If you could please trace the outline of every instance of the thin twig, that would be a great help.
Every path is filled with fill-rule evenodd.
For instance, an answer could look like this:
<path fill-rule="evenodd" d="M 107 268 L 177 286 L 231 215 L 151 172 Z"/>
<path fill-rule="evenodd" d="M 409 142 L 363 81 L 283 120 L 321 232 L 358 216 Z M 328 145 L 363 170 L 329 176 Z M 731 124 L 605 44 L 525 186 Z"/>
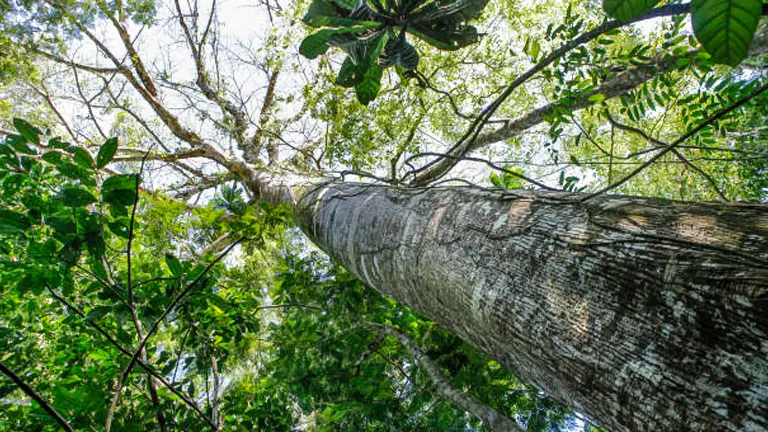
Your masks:
<path fill-rule="evenodd" d="M 137 364 L 156 379 L 196 412 L 206 423 L 213 424 L 204 414 L 193 400 L 175 387 L 149 365 L 143 361 L 137 359 Z M 93 328 L 124 355 L 131 357 L 132 353 L 124 347 L 99 325 L 92 320 L 84 320 Z M 86 314 L 53 290 L 47 283 L 46 287 L 51 295 L 70 310 L 81 318 L 86 319 Z"/>
<path fill-rule="evenodd" d="M 768 90 L 768 82 L 767 82 L 746 96 L 729 106 L 719 111 L 705 120 L 705 121 L 686 133 L 657 153 L 647 161 L 619 181 L 581 199 L 581 201 L 585 201 L 614 189 L 625 183 L 666 154 L 673 150 L 680 144 L 715 122 L 743 105 Z"/>
<path fill-rule="evenodd" d="M 136 349 L 129 362 L 119 379 L 117 387 L 112 399 L 109 412 L 113 416 L 123 387 L 129 375 L 137 361 L 142 349 L 145 347 L 147 342 L 153 335 L 161 323 L 165 318 L 193 288 L 195 288 L 207 274 L 211 268 L 227 255 L 233 248 L 241 242 L 245 238 L 241 238 L 234 242 L 223 252 L 218 256 L 190 283 L 186 287 L 167 307 L 161 315 L 157 318 Z"/>
<path fill-rule="evenodd" d="M 675 148 L 671 150 L 674 155 L 686 165 L 701 175 L 711 186 L 715 192 L 722 201 L 729 201 L 728 199 L 719 188 L 717 184 L 711 176 L 689 160 Z M 618 129 L 633 133 L 640 136 L 649 142 L 662 147 L 667 147 L 669 144 L 652 137 L 642 130 L 629 125 L 622 124 L 614 119 L 608 110 L 605 111 L 609 123 Z"/>

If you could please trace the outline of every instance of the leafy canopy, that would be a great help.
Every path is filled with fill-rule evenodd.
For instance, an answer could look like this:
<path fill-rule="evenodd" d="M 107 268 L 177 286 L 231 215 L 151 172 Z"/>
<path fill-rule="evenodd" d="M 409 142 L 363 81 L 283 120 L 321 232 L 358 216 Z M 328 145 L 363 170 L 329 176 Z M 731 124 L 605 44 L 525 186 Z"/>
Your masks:
<path fill-rule="evenodd" d="M 417 69 L 420 55 L 406 37 L 408 32 L 440 50 L 454 51 L 478 42 L 478 29 L 466 23 L 481 13 L 489 0 L 358 0 L 314 0 L 303 20 L 307 24 L 319 30 L 305 38 L 300 45 L 300 54 L 312 59 L 324 54 L 331 47 L 341 48 L 347 55 L 337 75 L 336 83 L 347 88 L 354 87 L 358 101 L 365 106 L 377 97 L 380 89 L 383 70 L 394 65 L 401 75 Z M 690 5 L 694 34 L 715 62 L 734 66 L 744 60 L 755 33 L 763 7 L 762 0 L 693 0 Z M 631 21 L 649 12 L 658 4 L 660 0 L 603 0 L 603 8 L 608 15 L 622 21 Z"/>
<path fill-rule="evenodd" d="M 365 106 L 378 95 L 383 69 L 395 65 L 400 72 L 416 70 L 419 62 L 419 55 L 413 45 L 408 42 L 405 34 L 409 33 L 442 50 L 452 51 L 478 42 L 478 33 L 476 28 L 465 23 L 482 12 L 488 0 L 382 0 L 361 0 L 356 3 L 350 0 L 314 0 L 304 18 L 305 23 L 320 30 L 305 38 L 300 46 L 301 54 L 312 59 L 326 52 L 331 47 L 338 47 L 348 54 L 337 76 L 336 83 L 345 87 L 354 87 L 359 101 Z"/>

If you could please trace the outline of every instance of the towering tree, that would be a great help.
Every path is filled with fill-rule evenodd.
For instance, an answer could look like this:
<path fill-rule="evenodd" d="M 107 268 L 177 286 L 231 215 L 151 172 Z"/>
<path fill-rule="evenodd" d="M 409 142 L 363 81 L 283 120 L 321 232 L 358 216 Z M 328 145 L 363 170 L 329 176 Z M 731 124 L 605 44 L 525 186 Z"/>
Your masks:
<path fill-rule="evenodd" d="M 708 8 L 699 2 L 653 7 L 656 2 L 604 2 L 612 21 L 580 2 L 531 6 L 528 14 L 511 12 L 521 5 L 491 3 L 481 25 L 504 30 L 455 53 L 434 52 L 418 39 L 444 50 L 477 42 L 477 31 L 466 23 L 486 2 L 453 2 L 439 7 L 429 3 L 414 12 L 372 3 L 314 2 L 305 20 L 320 30 L 299 46 L 300 31 L 283 31 L 304 12 L 305 4 L 285 11 L 267 1 L 263 21 L 276 23 L 257 45 L 232 45 L 217 5 L 171 3 L 167 17 L 150 2 L 48 2 L 18 5 L 17 24 L 33 19 L 50 26 L 51 33 L 36 33 L 22 24 L 7 36 L 36 54 L 41 74 L 5 90 L 13 94 L 32 90 L 47 109 L 41 120 L 77 145 L 40 141 L 41 132 L 18 120 L 7 127 L 5 187 L 43 169 L 43 160 L 68 179 L 57 196 L 73 211 L 75 232 L 96 232 L 96 221 L 85 208 L 98 200 L 89 189 L 99 184 L 82 172 L 105 168 L 113 176 L 100 183 L 101 201 L 119 209 L 102 215 L 112 233 L 127 240 L 126 285 L 110 282 L 130 312 L 135 338 L 115 348 L 130 360 L 119 376 L 105 420 L 109 430 L 133 368 L 143 369 L 157 427 L 170 427 L 157 388 L 168 388 L 199 413 L 201 409 L 148 364 L 147 345 L 192 289 L 208 286 L 208 266 L 192 272 L 171 256 L 165 263 L 176 280 L 188 269 L 191 275 L 160 311 L 148 307 L 149 322 L 136 313 L 131 256 L 138 177 L 118 174 L 146 169 L 157 184 L 143 186 L 187 199 L 215 188 L 237 195 L 221 185 L 239 182 L 250 201 L 290 207 L 296 225 L 322 250 L 367 285 L 425 315 L 555 398 L 614 430 L 768 430 L 768 316 L 762 312 L 768 299 L 768 209 L 764 204 L 706 203 L 607 195 L 639 191 L 667 198 L 765 201 L 765 70 L 724 69 L 713 61 L 735 64 L 747 54 L 757 63 L 768 47 L 765 24 L 741 12 L 765 9 L 761 2 L 743 0 L 728 8 Z M 515 422 L 488 404 L 450 388 L 428 356 L 400 328 L 373 325 L 369 333 L 396 338 L 431 377 L 439 396 L 476 415 L 488 426 L 513 430 Z M 56 232 L 52 248 L 78 266 L 82 239 L 61 234 L 61 226 L 17 209 L 40 210 L 10 198 L 3 230 L 14 235 L 38 223 Z M 227 424 L 219 412 L 220 361 L 227 350 L 205 349 L 205 367 L 211 371 L 214 392 L 203 419 L 216 430 Z M 444 182 L 447 175 L 474 161 L 493 168 L 494 189 Z M 284 221 L 274 217 L 255 229 L 235 198 L 225 200 L 239 235 L 257 238 Z M 289 46 L 313 57 L 336 45 L 350 56 L 342 63 L 332 56 L 310 64 L 281 50 Z M 648 40 L 626 23 L 670 17 Z M 161 35 L 160 21 L 165 22 L 177 48 L 153 47 L 146 34 Z M 62 49 L 49 35 L 80 36 L 80 49 Z M 514 28 L 541 15 L 558 19 L 546 28 Z M 227 251 L 239 242 L 234 234 L 217 237 L 213 251 Z M 65 283 L 56 278 L 43 282 L 56 300 Z M 687 34 L 684 17 L 693 13 L 693 31 L 704 47 Z M 101 262 L 103 245 L 88 243 L 89 252 Z M 435 134 L 452 143 L 444 149 L 428 141 Z M 279 85 L 307 78 L 304 89 Z M 467 177 L 487 176 L 487 171 L 464 169 Z M 488 157 L 516 159 L 497 161 L 470 155 L 483 150 Z M 26 107 L 4 107 L 10 118 Z M 125 145 L 114 147 L 112 135 L 121 135 Z M 355 87 L 354 97 L 334 84 Z M 728 32 L 736 20 L 747 30 Z M 56 207 L 56 221 L 71 217 Z"/>

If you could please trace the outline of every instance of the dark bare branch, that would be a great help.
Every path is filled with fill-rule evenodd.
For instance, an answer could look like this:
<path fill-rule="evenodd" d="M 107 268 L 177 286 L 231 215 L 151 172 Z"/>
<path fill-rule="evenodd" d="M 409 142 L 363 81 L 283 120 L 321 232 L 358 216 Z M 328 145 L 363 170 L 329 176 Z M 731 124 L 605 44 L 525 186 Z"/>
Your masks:
<path fill-rule="evenodd" d="M 54 418 L 57 423 L 67 432 L 74 432 L 74 430 L 69 424 L 51 405 L 46 402 L 44 398 L 31 387 L 18 375 L 9 368 L 0 360 L 0 371 L 13 381 L 21 390 L 36 402 L 50 415 Z"/>

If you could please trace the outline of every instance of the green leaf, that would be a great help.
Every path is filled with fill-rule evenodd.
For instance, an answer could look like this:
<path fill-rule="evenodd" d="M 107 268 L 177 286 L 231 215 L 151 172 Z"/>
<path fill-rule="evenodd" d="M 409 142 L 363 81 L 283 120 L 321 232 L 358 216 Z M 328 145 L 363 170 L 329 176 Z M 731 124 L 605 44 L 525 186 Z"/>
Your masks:
<path fill-rule="evenodd" d="M 347 10 L 352 11 L 355 7 L 357 3 L 357 0 L 331 0 L 332 2 L 333 3 Z"/>
<path fill-rule="evenodd" d="M 357 98 L 360 103 L 367 106 L 377 96 L 380 89 L 380 83 L 383 73 L 383 69 L 375 63 L 369 67 L 364 73 L 363 78 L 360 83 L 356 85 L 355 89 Z"/>
<path fill-rule="evenodd" d="M 81 247 L 81 243 L 75 238 L 70 242 L 64 245 L 64 246 L 59 252 L 59 260 L 68 268 L 74 266 L 79 260 L 81 256 L 82 252 Z"/>
<path fill-rule="evenodd" d="M 336 84 L 349 88 L 349 87 L 353 87 L 361 82 L 363 78 L 363 73 L 359 69 L 358 65 L 356 65 L 350 56 L 347 56 L 342 64 L 336 79 Z"/>
<path fill-rule="evenodd" d="M 73 159 L 75 163 L 84 168 L 89 169 L 93 167 L 94 161 L 92 157 L 88 151 L 81 147 L 72 145 L 67 148 L 67 151 L 73 155 Z"/>
<path fill-rule="evenodd" d="M 356 1 L 351 1 L 351 7 L 342 6 L 341 8 L 335 4 L 341 3 L 337 1 L 314 0 L 303 19 L 305 23 L 315 28 L 322 27 L 349 27 L 359 25 L 363 25 L 375 27 L 381 23 L 351 18 L 349 13 L 354 7 Z"/>
<path fill-rule="evenodd" d="M 49 163 L 54 164 L 58 163 L 62 158 L 62 154 L 60 152 L 56 151 L 50 151 L 43 154 L 42 157 L 43 160 Z"/>
<path fill-rule="evenodd" d="M 102 361 L 109 360 L 112 358 L 111 354 L 106 351 L 98 349 L 89 352 L 88 357 L 94 360 L 98 361 Z"/>
<path fill-rule="evenodd" d="M 499 178 L 498 174 L 494 173 L 490 173 L 490 180 L 493 186 L 498 187 L 496 188 L 501 188 L 504 186 L 503 185 L 500 178 Z"/>
<path fill-rule="evenodd" d="M 430 2 L 419 8 L 418 12 L 414 13 L 410 19 L 412 23 L 427 23 L 434 28 L 445 28 L 469 21 L 479 15 L 488 2 L 488 0 L 445 0 Z"/>
<path fill-rule="evenodd" d="M 106 306 L 96 306 L 90 310 L 88 314 L 83 318 L 84 321 L 89 322 L 93 322 L 97 321 L 101 318 L 113 312 L 113 308 Z"/>
<path fill-rule="evenodd" d="M 400 66 L 406 70 L 414 70 L 417 68 L 419 61 L 419 55 L 413 46 L 406 41 L 405 38 L 397 37 L 391 35 L 389 40 L 386 45 L 382 54 L 380 65 L 384 68 L 394 65 Z"/>
<path fill-rule="evenodd" d="M 63 175 L 68 178 L 81 181 L 83 184 L 91 186 L 96 184 L 92 177 L 92 173 L 89 169 L 62 159 L 55 163 L 56 169 Z"/>
<path fill-rule="evenodd" d="M 383 32 L 373 40 L 368 48 L 364 62 L 361 66 L 363 73 L 362 79 L 355 87 L 357 99 L 361 104 L 366 105 L 376 97 L 380 89 L 380 83 L 383 73 L 383 68 L 378 64 L 378 60 L 387 42 L 389 36 L 389 32 Z"/>
<path fill-rule="evenodd" d="M 4 209 L 0 209 L 0 234 L 9 234 L 25 232 L 31 225 L 27 217 L 20 213 L 10 210 Z"/>
<path fill-rule="evenodd" d="M 24 184 L 29 178 L 29 176 L 25 174 L 9 174 L 2 182 L 2 191 L 5 196 L 11 196 L 16 194 L 21 189 Z"/>
<path fill-rule="evenodd" d="M 36 144 L 40 145 L 40 136 L 42 133 L 41 131 L 24 120 L 19 118 L 14 118 L 13 121 L 14 128 L 27 140 Z"/>
<path fill-rule="evenodd" d="M 183 270 L 182 266 L 178 258 L 171 254 L 166 253 L 165 258 L 165 262 L 171 272 L 175 276 L 179 276 L 182 274 Z"/>
<path fill-rule="evenodd" d="M 605 100 L 605 95 L 600 93 L 595 93 L 588 97 L 588 101 L 591 102 L 595 103 L 599 103 Z"/>
<path fill-rule="evenodd" d="M 735 66 L 741 62 L 746 56 L 756 30 L 763 6 L 761 0 L 694 0 L 691 5 L 692 23 L 695 35 L 715 62 Z"/>
<path fill-rule="evenodd" d="M 129 238 L 129 223 L 127 219 L 123 222 L 122 218 L 114 221 L 108 222 L 107 225 L 110 231 L 114 234 L 120 237 L 127 239 Z"/>
<path fill-rule="evenodd" d="M 96 158 L 96 166 L 100 169 L 105 167 L 113 158 L 116 153 L 118 146 L 118 140 L 115 136 L 106 140 L 104 144 L 100 148 Z"/>
<path fill-rule="evenodd" d="M 317 20 L 326 17 L 341 17 L 342 15 L 338 9 L 331 3 L 325 0 L 314 0 L 311 4 L 302 20 L 307 24 L 311 26 L 322 26 L 322 24 L 314 24 L 312 20 Z"/>
<path fill-rule="evenodd" d="M 67 243 L 73 240 L 77 235 L 77 225 L 70 212 L 65 213 L 59 213 L 47 216 L 46 218 L 46 224 L 54 229 L 54 237 L 63 243 Z"/>
<path fill-rule="evenodd" d="M 299 48 L 299 52 L 306 57 L 311 59 L 315 58 L 324 53 L 332 46 L 339 46 L 347 42 L 354 41 L 356 38 L 352 35 L 363 33 L 369 30 L 370 26 L 359 25 L 352 27 L 345 27 L 334 29 L 323 29 L 313 34 L 306 37 L 302 42 Z"/>
<path fill-rule="evenodd" d="M 96 201 L 96 198 L 88 191 L 78 187 L 63 187 L 59 194 L 59 198 L 65 206 L 72 207 L 83 207 Z"/>
<path fill-rule="evenodd" d="M 133 205 L 137 197 L 137 190 L 138 176 L 134 174 L 119 174 L 110 177 L 103 182 L 102 187 L 102 197 L 105 202 L 112 205 L 123 206 L 128 206 Z"/>
<path fill-rule="evenodd" d="M 55 138 L 51 138 L 48 142 L 48 146 L 54 148 L 62 150 L 64 150 L 70 147 L 70 144 L 64 141 L 63 141 L 58 137 L 53 137 Z"/>
<path fill-rule="evenodd" d="M 478 36 L 476 28 L 472 26 L 465 26 L 458 29 L 451 30 L 447 30 L 439 28 L 432 28 L 425 26 L 414 25 L 408 28 L 408 32 L 418 37 L 433 46 L 439 49 L 449 51 L 454 51 L 477 42 Z"/>
<path fill-rule="evenodd" d="M 103 256 L 106 250 L 106 245 L 102 233 L 101 215 L 97 213 L 81 213 L 81 217 L 78 218 L 78 223 L 82 228 L 82 230 L 86 244 L 88 250 L 95 259 L 97 264 L 91 266 L 100 270 L 102 266 L 100 260 Z M 99 274 L 99 270 L 93 273 Z"/>
<path fill-rule="evenodd" d="M 26 154 L 37 154 L 37 152 L 33 149 L 28 146 L 27 145 L 28 140 L 24 137 L 20 135 L 10 135 L 5 139 L 5 144 L 11 148 L 15 151 L 19 153 Z"/>
<path fill-rule="evenodd" d="M 655 5 L 659 3 L 659 0 L 603 0 L 603 8 L 608 15 L 620 21 L 628 21 L 644 14 L 654 8 Z"/>

